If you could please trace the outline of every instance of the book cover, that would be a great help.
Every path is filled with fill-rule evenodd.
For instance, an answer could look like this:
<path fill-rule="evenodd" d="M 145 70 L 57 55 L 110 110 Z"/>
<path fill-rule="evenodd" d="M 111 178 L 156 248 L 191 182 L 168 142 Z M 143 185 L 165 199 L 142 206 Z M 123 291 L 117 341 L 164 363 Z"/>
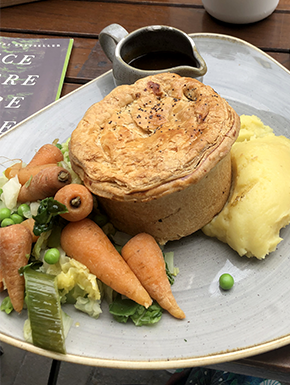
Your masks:
<path fill-rule="evenodd" d="M 36 112 L 59 98 L 63 84 L 73 44 L 73 39 L 52 39 L 34 38 L 30 39 L 20 38 L 12 38 L 0 36 L 0 136 L 20 122 Z"/>

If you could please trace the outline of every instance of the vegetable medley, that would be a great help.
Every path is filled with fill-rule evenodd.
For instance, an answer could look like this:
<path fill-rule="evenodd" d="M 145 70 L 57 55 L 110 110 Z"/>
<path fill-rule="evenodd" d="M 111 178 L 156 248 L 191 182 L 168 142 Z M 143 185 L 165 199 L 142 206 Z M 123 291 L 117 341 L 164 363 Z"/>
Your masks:
<path fill-rule="evenodd" d="M 117 231 L 98 206 L 97 200 L 83 184 L 71 167 L 67 142 L 61 145 L 57 143 L 45 145 L 39 149 L 29 163 L 25 164 L 20 160 L 15 162 L 3 172 L 0 178 L 0 291 L 7 290 L 7 295 L 2 302 L 1 309 L 9 315 L 12 311 L 27 311 L 28 317 L 24 325 L 24 336 L 26 340 L 40 347 L 65 354 L 65 338 L 73 321 L 62 309 L 62 304 L 68 303 L 93 318 L 98 319 L 102 313 L 101 304 L 103 300 L 109 302 L 109 310 L 116 321 L 124 323 L 130 320 L 137 326 L 152 325 L 160 320 L 164 309 L 177 318 L 182 319 L 186 317 L 176 302 L 170 289 L 178 272 L 173 263 L 173 253 L 164 253 L 151 235 L 142 234 L 132 237 Z"/>

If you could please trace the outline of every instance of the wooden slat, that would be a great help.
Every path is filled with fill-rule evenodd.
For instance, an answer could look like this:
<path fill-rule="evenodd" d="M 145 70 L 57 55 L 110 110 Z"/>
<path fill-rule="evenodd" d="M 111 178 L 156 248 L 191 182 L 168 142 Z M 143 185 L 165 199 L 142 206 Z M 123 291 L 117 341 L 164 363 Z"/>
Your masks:
<path fill-rule="evenodd" d="M 73 91 L 74 91 L 80 87 L 81 87 L 81 84 L 71 83 L 67 82 L 69 83 L 64 83 L 61 94 L 61 98 L 62 97 L 68 94 Z"/>
<path fill-rule="evenodd" d="M 278 6 L 277 5 L 277 10 L 286 11 L 290 11 L 290 0 L 280 0 Z"/>
<path fill-rule="evenodd" d="M 109 2 L 122 3 L 132 3 L 155 4 L 165 4 L 171 6 L 180 6 L 187 5 L 193 7 L 203 7 L 203 5 L 202 0 L 106 0 Z M 290 0 L 280 0 L 278 4 L 276 9 L 280 11 L 290 11 Z M 75 1 L 83 1 L 96 2 L 100 0 L 72 0 Z"/>
<path fill-rule="evenodd" d="M 0 4 L 0 8 L 8 7 L 10 6 L 22 4 L 32 2 L 39 1 L 37 0 L 1 0 Z"/>
<path fill-rule="evenodd" d="M 290 71 L 290 52 L 288 53 L 282 53 L 268 52 L 268 54 L 276 60 L 286 68 Z"/>
<path fill-rule="evenodd" d="M 98 40 L 95 45 L 91 51 L 89 57 L 83 65 L 81 69 L 78 74 L 78 78 L 82 80 L 82 82 L 86 82 L 98 77 L 99 76 L 104 73 L 111 69 L 112 69 L 112 64 L 106 56 L 103 51 Z"/>
<path fill-rule="evenodd" d="M 180 7 L 184 6 L 188 6 L 196 8 L 196 7 L 201 8 L 203 8 L 202 0 L 139 0 L 102 0 L 105 2 L 123 3 L 148 4 L 157 5 L 176 6 Z M 71 0 L 74 1 L 82 1 L 97 2 L 100 0 Z"/>
<path fill-rule="evenodd" d="M 231 25 L 217 21 L 208 15 L 203 8 L 179 7 L 169 7 L 164 5 L 146 4 L 138 4 L 59 0 L 48 0 L 14 7 L 13 12 L 8 8 L 4 8 L 1 13 L 1 31 L 19 31 L 62 35 L 68 33 L 72 36 L 96 37 L 103 27 L 114 22 L 121 23 L 129 32 L 136 29 L 149 24 L 160 24 L 171 25 L 181 29 L 188 33 L 205 31 L 232 35 L 245 40 L 261 48 L 275 49 L 289 51 L 290 21 L 290 13 L 276 12 L 266 19 L 260 22 L 245 26 Z"/>

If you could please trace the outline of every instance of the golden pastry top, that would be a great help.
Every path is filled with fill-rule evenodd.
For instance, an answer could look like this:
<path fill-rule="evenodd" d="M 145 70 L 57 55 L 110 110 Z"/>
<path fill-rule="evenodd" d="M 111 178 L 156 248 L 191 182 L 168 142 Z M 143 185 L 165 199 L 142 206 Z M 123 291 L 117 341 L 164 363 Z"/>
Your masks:
<path fill-rule="evenodd" d="M 88 188 L 97 195 L 119 200 L 152 199 L 184 188 L 191 183 L 196 183 L 222 159 L 230 150 L 239 132 L 239 117 L 223 98 L 218 95 L 212 88 L 192 78 L 183 78 L 175 74 L 167 73 L 144 78 L 131 85 L 123 85 L 116 88 L 101 101 L 91 106 L 72 134 L 70 144 L 70 157 L 73 169 L 78 173 Z"/>

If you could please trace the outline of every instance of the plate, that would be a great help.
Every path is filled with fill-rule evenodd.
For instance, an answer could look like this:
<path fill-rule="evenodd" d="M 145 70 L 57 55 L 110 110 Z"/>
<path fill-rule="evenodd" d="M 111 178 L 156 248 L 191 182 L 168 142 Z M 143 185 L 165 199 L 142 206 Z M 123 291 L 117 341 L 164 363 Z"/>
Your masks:
<path fill-rule="evenodd" d="M 7 343 L 38 354 L 61 360 L 90 365 L 116 368 L 139 369 L 166 369 L 208 365 L 242 358 L 283 346 L 290 343 L 290 309 L 289 305 L 290 287 L 290 225 L 280 232 L 284 239 L 275 251 L 263 261 L 241 257 L 226 245 L 199 232 L 183 239 L 166 245 L 166 251 L 175 251 L 175 264 L 181 270 L 172 288 L 177 301 L 186 314 L 186 320 L 177 320 L 165 313 L 160 323 L 150 327 L 136 327 L 131 324 L 120 324 L 112 320 L 103 302 L 103 313 L 99 320 L 94 320 L 70 307 L 65 307 L 65 311 L 73 317 L 73 324 L 66 341 L 68 355 L 61 355 L 40 349 L 24 341 L 22 331 L 26 313 L 7 315 L 0 311 L 0 339 Z M 211 34 L 191 34 L 209 69 L 202 81 L 211 86 L 233 106 L 239 114 L 255 114 L 274 129 L 275 133 L 289 136 L 290 118 L 289 104 L 290 72 L 270 57 L 252 45 L 230 36 Z M 28 161 L 40 146 L 57 138 L 62 142 L 66 140 L 89 106 L 100 100 L 114 88 L 112 73 L 108 72 L 37 113 L 1 137 L 0 142 L 2 156 L 10 158 L 22 158 Z M 228 292 L 222 292 L 218 285 L 218 278 L 224 272 L 230 272 L 235 277 L 235 286 Z M 1 299 L 5 296 L 2 292 Z"/>

